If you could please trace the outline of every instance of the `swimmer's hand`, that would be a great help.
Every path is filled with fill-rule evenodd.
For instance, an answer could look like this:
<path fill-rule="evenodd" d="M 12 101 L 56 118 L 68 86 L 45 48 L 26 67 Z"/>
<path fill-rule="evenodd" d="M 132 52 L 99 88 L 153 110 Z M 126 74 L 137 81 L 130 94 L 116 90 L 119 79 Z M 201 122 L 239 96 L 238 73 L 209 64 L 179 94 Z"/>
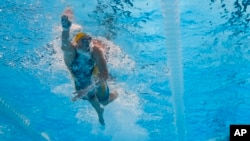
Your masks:
<path fill-rule="evenodd" d="M 72 97 L 72 100 L 74 103 L 77 99 L 81 99 L 88 100 L 90 99 L 96 94 L 97 90 L 97 85 L 100 83 L 92 83 L 92 84 L 87 87 L 87 88 L 79 90 L 73 93 L 73 94 L 77 94 L 76 95 L 73 99 Z"/>
<path fill-rule="evenodd" d="M 64 31 L 65 30 L 69 30 L 70 27 L 72 23 L 69 19 L 67 15 L 62 15 L 61 18 L 61 23 Z"/>
<path fill-rule="evenodd" d="M 75 94 L 76 96 L 72 98 L 73 103 L 74 102 L 79 99 L 88 99 L 88 97 L 86 89 L 82 89 L 82 90 L 77 91 L 72 94 Z"/>

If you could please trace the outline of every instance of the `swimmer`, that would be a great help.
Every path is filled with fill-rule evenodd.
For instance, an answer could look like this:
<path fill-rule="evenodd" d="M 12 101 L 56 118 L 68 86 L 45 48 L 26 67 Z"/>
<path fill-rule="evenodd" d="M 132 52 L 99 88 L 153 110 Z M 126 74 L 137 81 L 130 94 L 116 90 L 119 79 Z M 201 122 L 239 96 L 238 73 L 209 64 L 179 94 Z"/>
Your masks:
<path fill-rule="evenodd" d="M 105 46 L 98 40 L 94 39 L 90 36 L 85 33 L 81 32 L 77 33 L 73 40 L 74 41 L 69 41 L 70 32 L 70 28 L 72 24 L 73 13 L 71 9 L 67 8 L 61 17 L 61 22 L 63 30 L 62 33 L 62 44 L 61 48 L 63 52 L 64 56 L 64 60 L 65 64 L 70 72 L 72 77 L 74 81 L 75 87 L 76 92 L 72 93 L 76 95 L 71 101 L 75 101 L 79 99 L 88 100 L 97 112 L 100 124 L 104 126 L 105 124 L 103 116 L 104 108 L 101 107 L 101 105 L 105 106 L 114 100 L 118 97 L 117 91 L 110 92 L 106 81 L 107 81 L 109 75 L 107 66 L 106 61 L 104 57 L 103 49 Z"/>

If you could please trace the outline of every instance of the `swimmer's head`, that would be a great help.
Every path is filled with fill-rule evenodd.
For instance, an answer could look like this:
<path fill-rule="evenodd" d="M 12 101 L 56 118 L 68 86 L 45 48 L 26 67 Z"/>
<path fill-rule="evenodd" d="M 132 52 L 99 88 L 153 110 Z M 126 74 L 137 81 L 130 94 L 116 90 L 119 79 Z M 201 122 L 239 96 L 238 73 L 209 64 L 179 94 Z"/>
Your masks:
<path fill-rule="evenodd" d="M 87 35 L 82 32 L 80 32 L 76 34 L 75 38 L 75 42 L 78 43 L 80 40 L 81 39 L 85 36 Z"/>
<path fill-rule="evenodd" d="M 83 44 L 89 44 L 91 40 L 91 37 L 88 35 L 82 32 L 78 32 L 80 33 L 77 33 L 74 40 L 75 42 L 76 43 L 81 46 Z"/>

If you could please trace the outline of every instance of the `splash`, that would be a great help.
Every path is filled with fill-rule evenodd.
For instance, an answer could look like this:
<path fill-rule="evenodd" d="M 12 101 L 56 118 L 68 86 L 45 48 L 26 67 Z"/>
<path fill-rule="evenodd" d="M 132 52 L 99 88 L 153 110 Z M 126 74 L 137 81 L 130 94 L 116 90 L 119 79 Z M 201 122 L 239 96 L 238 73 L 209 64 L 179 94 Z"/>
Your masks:
<path fill-rule="evenodd" d="M 105 118 L 106 125 L 105 129 L 100 128 L 96 114 L 94 110 L 87 105 L 80 106 L 82 107 L 78 112 L 76 116 L 77 119 L 79 124 L 83 123 L 86 124 L 86 122 L 91 123 L 92 127 L 90 133 L 97 136 L 108 137 L 112 137 L 112 141 L 121 140 L 128 140 L 145 141 L 149 139 L 147 131 L 143 128 L 138 125 L 137 121 L 142 114 L 142 112 L 140 109 L 139 97 L 131 91 L 124 91 L 125 84 L 119 84 L 115 85 L 110 85 L 110 89 L 114 89 L 119 93 L 119 97 L 116 100 L 105 107 L 104 116 L 104 120 Z"/>
<path fill-rule="evenodd" d="M 95 38 L 103 42 L 105 46 L 104 54 L 105 52 L 105 58 L 106 58 L 109 70 L 113 72 L 110 73 L 116 74 L 120 74 L 119 70 L 120 71 L 123 70 L 122 72 L 124 73 L 131 74 L 135 68 L 135 63 L 121 48 L 105 38 L 101 37 L 97 37 Z"/>

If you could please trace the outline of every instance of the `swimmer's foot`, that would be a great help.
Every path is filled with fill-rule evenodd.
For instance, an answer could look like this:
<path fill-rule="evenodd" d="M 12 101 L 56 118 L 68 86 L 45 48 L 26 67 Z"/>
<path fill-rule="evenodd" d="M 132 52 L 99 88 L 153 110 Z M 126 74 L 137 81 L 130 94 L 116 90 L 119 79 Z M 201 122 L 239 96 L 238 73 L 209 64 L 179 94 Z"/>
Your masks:
<path fill-rule="evenodd" d="M 99 123 L 103 126 L 105 126 L 105 124 L 103 116 L 104 109 L 102 108 L 101 108 L 99 113 L 98 111 Z"/>

